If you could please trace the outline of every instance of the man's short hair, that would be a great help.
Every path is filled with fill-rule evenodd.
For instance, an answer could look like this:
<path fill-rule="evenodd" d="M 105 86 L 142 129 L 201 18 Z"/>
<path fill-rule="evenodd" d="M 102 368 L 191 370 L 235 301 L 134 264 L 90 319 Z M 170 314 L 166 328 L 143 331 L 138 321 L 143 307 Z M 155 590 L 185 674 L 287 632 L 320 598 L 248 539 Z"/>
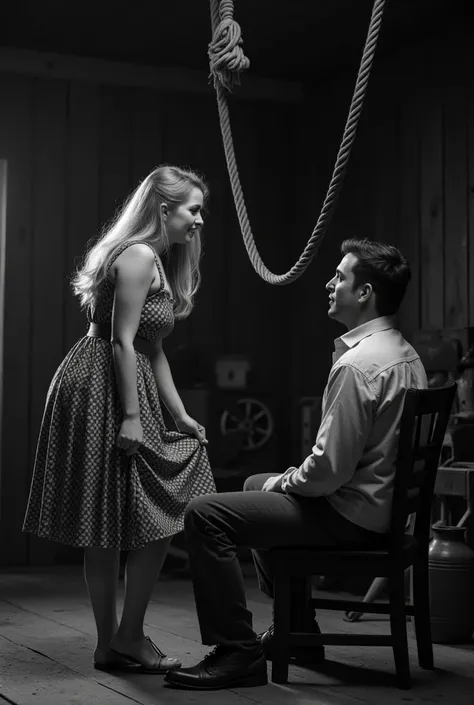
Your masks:
<path fill-rule="evenodd" d="M 384 244 L 366 239 L 361 240 L 353 238 L 344 240 L 341 246 L 342 255 L 352 254 L 358 259 L 353 267 L 354 279 L 354 287 L 360 286 L 366 283 L 371 284 L 376 297 L 376 308 L 379 316 L 390 316 L 396 313 L 403 299 L 408 284 L 411 278 L 410 266 L 407 260 L 395 246 Z"/>

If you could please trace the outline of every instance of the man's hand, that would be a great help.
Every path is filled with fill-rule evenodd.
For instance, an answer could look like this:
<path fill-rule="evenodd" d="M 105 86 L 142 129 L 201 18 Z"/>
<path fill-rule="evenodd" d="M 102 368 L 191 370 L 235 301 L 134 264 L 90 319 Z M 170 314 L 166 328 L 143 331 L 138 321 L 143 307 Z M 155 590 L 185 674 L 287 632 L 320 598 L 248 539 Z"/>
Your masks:
<path fill-rule="evenodd" d="M 282 482 L 283 474 L 268 478 L 265 482 L 262 488 L 262 491 L 273 492 L 278 492 L 282 493 L 281 482 Z"/>

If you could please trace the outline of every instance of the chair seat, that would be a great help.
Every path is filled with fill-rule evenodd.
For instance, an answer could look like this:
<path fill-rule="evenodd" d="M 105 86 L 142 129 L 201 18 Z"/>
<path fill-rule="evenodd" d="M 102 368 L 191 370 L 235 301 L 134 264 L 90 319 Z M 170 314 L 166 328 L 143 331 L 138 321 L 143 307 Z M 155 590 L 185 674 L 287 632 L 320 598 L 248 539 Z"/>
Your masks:
<path fill-rule="evenodd" d="M 337 548 L 331 549 L 316 547 L 298 546 L 290 547 L 276 547 L 270 550 L 273 554 L 277 553 L 278 557 L 276 564 L 278 571 L 285 572 L 290 565 L 292 574 L 308 574 L 308 566 L 312 566 L 315 573 L 336 573 L 340 571 L 344 573 L 350 572 L 353 564 L 356 572 L 382 576 L 387 575 L 400 568 L 400 564 L 390 553 L 388 548 L 360 549 Z M 419 543 L 414 536 L 405 533 L 403 549 L 399 559 L 403 563 L 403 567 L 409 567 L 415 560 Z"/>

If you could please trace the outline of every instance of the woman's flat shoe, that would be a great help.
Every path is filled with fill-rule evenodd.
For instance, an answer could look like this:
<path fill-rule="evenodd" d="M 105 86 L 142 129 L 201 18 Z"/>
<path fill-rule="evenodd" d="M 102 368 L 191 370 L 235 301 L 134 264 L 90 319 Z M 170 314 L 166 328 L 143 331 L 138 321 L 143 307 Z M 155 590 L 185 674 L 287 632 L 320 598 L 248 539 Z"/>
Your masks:
<path fill-rule="evenodd" d="M 126 658 L 135 665 L 136 672 L 147 674 L 165 674 L 167 671 L 181 668 L 181 661 L 176 658 L 166 656 L 154 643 L 148 635 L 146 638 L 154 650 L 158 654 L 159 659 L 155 666 L 151 667 L 144 665 L 134 657 L 127 654 L 123 654 L 111 648 L 110 650 L 115 654 Z"/>
<path fill-rule="evenodd" d="M 139 671 L 139 666 L 133 661 L 127 657 L 117 653 L 116 651 L 113 655 L 115 657 L 102 663 L 98 662 L 94 662 L 94 668 L 97 670 L 107 672 L 116 672 L 120 671 L 125 672 L 135 672 Z"/>

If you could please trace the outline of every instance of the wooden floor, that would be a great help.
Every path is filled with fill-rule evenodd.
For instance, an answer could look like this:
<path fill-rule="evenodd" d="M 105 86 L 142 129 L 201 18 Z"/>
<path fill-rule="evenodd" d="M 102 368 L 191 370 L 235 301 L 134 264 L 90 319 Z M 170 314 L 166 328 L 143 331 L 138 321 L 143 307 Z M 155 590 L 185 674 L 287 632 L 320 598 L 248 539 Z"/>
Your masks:
<path fill-rule="evenodd" d="M 289 684 L 208 692 L 193 692 L 174 690 L 164 685 L 162 677 L 149 675 L 111 675 L 93 670 L 94 627 L 80 569 L 76 566 L 45 571 L 0 572 L 0 705 L 5 702 L 17 705 L 143 705 L 200 703 L 204 705 L 270 703 L 277 705 L 352 705 L 365 703 L 372 705 L 451 703 L 458 705 L 472 705 L 474 701 L 474 647 L 435 646 L 436 672 L 426 672 L 417 667 L 415 641 L 409 638 L 414 687 L 408 692 L 395 688 L 392 654 L 390 648 L 352 647 L 327 647 L 327 659 L 315 671 L 291 666 Z M 195 664 L 210 648 L 201 646 L 191 587 L 189 580 L 164 576 L 156 588 L 147 615 L 147 632 L 169 655 L 181 657 L 184 665 Z M 323 631 L 388 631 L 385 617 L 373 616 L 357 624 L 346 624 L 339 613 L 321 612 L 319 619 Z M 255 629 L 261 630 L 270 623 L 270 606 L 258 590 L 253 576 L 248 576 L 248 603 L 253 612 Z"/>

